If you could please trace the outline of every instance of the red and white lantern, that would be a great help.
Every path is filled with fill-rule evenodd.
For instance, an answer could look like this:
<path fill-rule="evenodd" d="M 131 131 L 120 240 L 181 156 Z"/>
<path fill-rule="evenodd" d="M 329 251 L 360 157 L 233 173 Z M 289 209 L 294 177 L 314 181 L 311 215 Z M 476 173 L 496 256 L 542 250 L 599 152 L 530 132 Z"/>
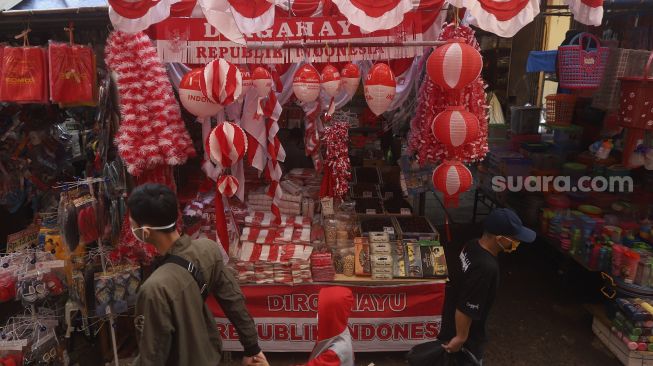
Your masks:
<path fill-rule="evenodd" d="M 238 180 L 234 177 L 230 175 L 223 175 L 218 179 L 217 184 L 217 188 L 220 193 L 230 198 L 234 196 L 238 189 L 239 185 Z"/>
<path fill-rule="evenodd" d="M 460 146 L 471 142 L 477 139 L 479 134 L 479 122 L 477 118 L 474 114 L 467 111 L 461 106 L 449 106 L 435 117 L 432 124 L 432 131 L 437 140 L 449 146 L 456 148 Z"/>
<path fill-rule="evenodd" d="M 238 67 L 241 73 L 242 81 L 242 89 L 240 98 L 243 98 L 252 87 L 253 86 L 253 82 L 250 71 L 246 65 L 239 65 Z"/>
<path fill-rule="evenodd" d="M 204 76 L 201 80 L 201 88 L 203 93 L 213 102 L 225 106 L 230 104 L 240 97 L 242 90 L 242 76 L 238 67 L 223 59 L 217 59 L 208 63 L 204 68 Z"/>
<path fill-rule="evenodd" d="M 337 95 L 341 82 L 341 76 L 339 72 L 335 67 L 329 64 L 324 67 L 321 76 L 321 87 L 325 92 L 329 96 L 333 98 Z"/>
<path fill-rule="evenodd" d="M 318 99 L 320 88 L 320 76 L 316 69 L 311 64 L 304 64 L 295 74 L 293 80 L 293 91 L 298 100 L 305 103 L 312 102 Z"/>
<path fill-rule="evenodd" d="M 473 47 L 465 43 L 453 41 L 435 49 L 429 57 L 427 61 L 427 73 L 433 82 L 446 90 L 458 90 L 463 88 L 477 78 L 480 74 L 482 67 L 482 58 L 479 52 Z"/>
<path fill-rule="evenodd" d="M 202 67 L 197 69 L 194 69 L 184 75 L 180 83 L 179 92 L 180 101 L 186 110 L 197 117 L 204 118 L 212 116 L 218 113 L 223 108 L 222 106 L 211 101 L 201 92 L 201 80 L 203 77 L 203 71 Z"/>
<path fill-rule="evenodd" d="M 272 83 L 273 85 L 272 77 L 269 71 L 265 68 L 260 66 L 255 68 L 251 74 L 252 84 L 256 91 L 258 97 L 261 98 L 267 97 L 272 89 Z"/>
<path fill-rule="evenodd" d="M 352 63 L 347 63 L 341 71 L 341 83 L 343 87 L 347 94 L 351 97 L 355 94 L 359 86 L 360 82 L 360 71 L 358 66 Z"/>
<path fill-rule="evenodd" d="M 209 153 L 211 161 L 219 167 L 226 168 L 230 167 L 243 158 L 247 150 L 247 138 L 245 132 L 237 125 L 231 122 L 223 122 L 214 128 L 211 132 L 206 142 L 206 148 Z"/>
<path fill-rule="evenodd" d="M 389 65 L 382 63 L 376 63 L 371 69 L 367 75 L 364 86 L 364 92 L 366 100 L 371 111 L 377 116 L 386 111 L 394 99 L 396 92 L 396 82 L 395 77 Z"/>
<path fill-rule="evenodd" d="M 436 189 L 444 194 L 444 203 L 445 207 L 458 207 L 459 194 L 468 190 L 472 184 L 472 175 L 468 168 L 459 161 L 455 160 L 444 160 L 444 162 L 435 168 L 432 177 L 433 184 Z"/>

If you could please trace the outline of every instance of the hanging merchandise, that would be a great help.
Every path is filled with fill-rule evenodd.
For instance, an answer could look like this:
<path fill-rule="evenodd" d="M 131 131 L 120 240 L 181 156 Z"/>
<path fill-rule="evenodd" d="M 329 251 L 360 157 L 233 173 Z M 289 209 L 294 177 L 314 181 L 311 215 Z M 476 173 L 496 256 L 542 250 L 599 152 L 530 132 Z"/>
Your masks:
<path fill-rule="evenodd" d="M 229 168 L 245 157 L 248 147 L 248 141 L 245 132 L 236 124 L 229 122 L 223 122 L 217 125 L 210 134 L 205 144 L 211 160 L 218 168 L 221 172 L 216 184 L 216 191 L 214 200 L 216 217 L 216 230 L 218 238 L 225 251 L 229 253 L 229 241 L 227 225 L 224 208 L 222 192 L 228 195 L 235 192 L 239 183 L 237 179 L 230 175 L 224 174 L 224 170 Z M 227 181 L 223 180 L 224 177 L 229 177 Z M 235 190 L 231 191 L 234 186 L 235 184 Z"/>
<path fill-rule="evenodd" d="M 417 95 L 418 99 L 415 115 L 411 122 L 411 128 L 408 139 L 409 151 L 416 154 L 417 162 L 422 166 L 435 163 L 452 157 L 444 144 L 436 139 L 432 132 L 432 126 L 433 120 L 439 113 L 444 111 L 452 102 L 452 95 L 436 84 L 429 78 L 425 78 Z M 464 144 L 453 152 L 453 157 L 463 162 L 477 161 L 483 158 L 488 151 L 487 140 L 487 109 L 484 79 L 479 76 L 461 90 L 462 95 L 459 102 L 479 120 L 479 131 L 478 138 L 468 144 Z M 453 23 L 444 26 L 443 30 L 440 36 L 440 40 L 460 39 L 474 48 L 478 51 L 480 48 L 475 38 L 473 30 L 465 25 L 456 27 Z"/>
<path fill-rule="evenodd" d="M 50 98 L 51 102 L 66 104 L 93 104 L 96 87 L 96 70 L 95 55 L 91 47 L 74 44 L 73 39 L 73 24 L 66 28 L 69 34 L 69 44 L 49 41 L 48 53 Z"/>
<path fill-rule="evenodd" d="M 432 178 L 433 184 L 436 189 L 444 194 L 444 203 L 445 207 L 458 207 L 459 194 L 468 190 L 472 184 L 472 175 L 468 168 L 459 161 L 453 160 L 445 160 L 434 170 Z"/>
<path fill-rule="evenodd" d="M 0 49 L 2 57 L 0 64 L 0 101 L 24 103 L 45 103 L 48 101 L 47 84 L 47 63 L 45 51 L 42 47 L 37 47 L 29 46 L 28 34 L 30 30 L 29 28 L 16 37 L 23 38 L 23 47 L 15 47 L 5 46 Z"/>
<path fill-rule="evenodd" d="M 217 182 L 218 186 L 218 191 L 229 198 L 233 197 L 238 189 L 239 185 L 238 180 L 234 176 L 230 175 L 224 175 L 219 178 Z"/>
<path fill-rule="evenodd" d="M 569 43 L 558 48 L 558 75 L 561 88 L 570 89 L 594 89 L 598 88 L 602 80 L 608 59 L 609 51 L 609 47 L 602 47 L 598 38 L 592 34 L 583 32 L 575 36 Z"/>
<path fill-rule="evenodd" d="M 272 89 L 272 77 L 270 73 L 266 68 L 259 66 L 254 69 L 251 75 L 252 84 L 256 91 L 258 97 L 261 98 L 267 97 L 269 93 Z"/>
<path fill-rule="evenodd" d="M 450 106 L 444 111 L 438 114 L 433 121 L 432 131 L 437 140 L 446 145 L 456 148 L 473 141 L 478 138 L 479 130 L 478 120 L 475 115 L 467 111 L 461 106 Z"/>
<path fill-rule="evenodd" d="M 239 98 L 240 99 L 244 98 L 244 97 L 252 87 L 253 85 L 253 81 L 252 76 L 247 66 L 248 65 L 239 65 L 237 66 L 240 71 L 242 80 L 242 89 L 241 94 Z"/>
<path fill-rule="evenodd" d="M 242 76 L 239 68 L 223 59 L 219 59 L 209 62 L 204 68 L 204 77 L 200 79 L 200 85 L 203 94 L 208 97 L 210 101 L 221 105 L 226 106 L 232 103 L 240 97 L 242 92 Z"/>
<path fill-rule="evenodd" d="M 298 100 L 304 103 L 314 102 L 318 98 L 320 90 L 320 76 L 316 69 L 311 64 L 305 64 L 299 68 L 295 74 L 293 80 L 293 91 Z"/>
<path fill-rule="evenodd" d="M 641 76 L 623 77 L 619 79 L 621 82 L 621 97 L 620 110 L 618 115 L 620 124 L 625 127 L 650 130 L 653 129 L 653 77 L 650 77 L 650 70 L 653 63 L 653 51 L 651 53 Z"/>
<path fill-rule="evenodd" d="M 326 148 L 324 160 L 322 184 L 320 190 L 320 198 L 329 197 L 340 199 L 345 196 L 349 189 L 349 182 L 351 179 L 351 166 L 348 149 L 349 137 L 348 124 L 343 122 L 334 122 L 324 130 L 323 138 Z"/>
<path fill-rule="evenodd" d="M 179 99 L 186 110 L 197 117 L 204 118 L 213 116 L 223 109 L 222 105 L 213 102 L 201 92 L 201 81 L 204 76 L 204 70 L 201 68 L 196 68 L 185 74 L 181 80 L 179 87 Z"/>
<path fill-rule="evenodd" d="M 321 87 L 330 98 L 329 104 L 327 108 L 327 116 L 331 116 L 335 110 L 335 97 L 338 93 L 340 88 L 341 82 L 341 76 L 337 69 L 329 63 L 323 68 L 321 76 Z"/>
<path fill-rule="evenodd" d="M 476 79 L 480 74 L 483 65 L 482 58 L 479 51 L 473 47 L 469 45 L 453 39 L 446 44 L 435 49 L 428 58 L 426 68 L 429 78 L 437 85 L 446 90 L 460 90 Z"/>
<path fill-rule="evenodd" d="M 347 63 L 342 69 L 340 73 L 341 75 L 341 82 L 344 89 L 351 98 L 357 92 L 360 82 L 360 71 L 358 66 L 352 63 Z"/>
<path fill-rule="evenodd" d="M 370 109 L 377 117 L 387 110 L 393 100 L 396 93 L 396 82 L 394 74 L 389 66 L 384 63 L 376 63 L 370 70 L 365 78 L 364 89 L 365 98 Z"/>

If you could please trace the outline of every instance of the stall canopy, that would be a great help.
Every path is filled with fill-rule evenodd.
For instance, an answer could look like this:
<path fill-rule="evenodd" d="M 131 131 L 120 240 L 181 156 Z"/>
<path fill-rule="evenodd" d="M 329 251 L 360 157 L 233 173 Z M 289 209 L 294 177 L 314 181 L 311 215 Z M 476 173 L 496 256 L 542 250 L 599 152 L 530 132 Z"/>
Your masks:
<path fill-rule="evenodd" d="M 485 30 L 504 37 L 510 37 L 531 21 L 540 12 L 540 0 L 341 0 L 109 0 L 109 13 L 114 26 L 118 29 L 129 32 L 137 32 L 170 18 L 203 18 L 220 34 L 234 42 L 244 44 L 248 42 L 248 35 L 266 31 L 275 26 L 278 17 L 342 17 L 365 33 L 393 29 L 402 24 L 409 14 L 417 13 L 428 20 L 434 20 L 445 3 L 467 10 L 466 18 L 473 24 Z M 603 0 L 565 0 L 576 20 L 586 25 L 600 25 L 603 15 Z M 311 37 L 310 33 L 303 33 L 307 37 Z M 320 33 L 312 35 L 319 38 Z"/>

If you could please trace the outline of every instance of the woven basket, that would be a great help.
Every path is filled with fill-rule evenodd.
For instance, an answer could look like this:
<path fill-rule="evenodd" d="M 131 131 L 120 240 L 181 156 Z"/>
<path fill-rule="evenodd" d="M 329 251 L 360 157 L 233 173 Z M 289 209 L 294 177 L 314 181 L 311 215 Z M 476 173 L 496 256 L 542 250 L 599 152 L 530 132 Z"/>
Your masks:
<path fill-rule="evenodd" d="M 568 94 L 555 94 L 553 95 L 546 96 L 546 123 L 555 126 L 569 126 L 572 122 L 576 100 L 576 96 Z"/>
<path fill-rule="evenodd" d="M 626 76 L 640 75 L 647 61 L 649 54 L 649 50 L 640 50 L 617 48 L 611 48 L 606 69 L 601 84 L 592 98 L 592 107 L 606 111 L 617 111 L 619 108 L 621 83 L 619 79 Z"/>
<path fill-rule="evenodd" d="M 651 52 L 646 65 L 644 68 L 642 76 L 620 78 L 621 82 L 621 92 L 620 96 L 621 100 L 619 116 L 619 121 L 622 126 L 626 127 L 651 130 L 653 127 L 653 78 L 649 76 L 651 67 L 653 62 L 653 52 Z"/>
<path fill-rule="evenodd" d="M 558 72 L 560 87 L 567 89 L 597 89 L 602 81 L 609 53 L 608 47 L 602 47 L 598 38 L 592 34 L 586 33 L 580 33 L 571 40 L 569 45 L 560 46 L 558 49 Z M 590 48 L 591 41 L 594 41 L 595 48 Z M 585 48 L 583 45 L 586 39 Z"/>

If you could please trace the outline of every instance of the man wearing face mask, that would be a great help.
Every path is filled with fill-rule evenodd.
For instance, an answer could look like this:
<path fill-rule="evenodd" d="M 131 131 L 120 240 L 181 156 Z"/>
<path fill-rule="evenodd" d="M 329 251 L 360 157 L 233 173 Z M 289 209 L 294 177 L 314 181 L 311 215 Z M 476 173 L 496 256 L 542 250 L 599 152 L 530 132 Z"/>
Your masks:
<path fill-rule="evenodd" d="M 177 231 L 178 205 L 175 194 L 166 186 L 158 184 L 145 184 L 134 189 L 127 202 L 133 234 L 139 241 L 153 244 L 162 256 L 162 263 L 141 286 L 138 293 L 135 318 L 139 347 L 139 355 L 132 365 L 139 366 L 187 365 L 200 366 L 215 366 L 220 363 L 222 348 L 214 317 L 204 301 L 209 292 L 214 296 L 238 333 L 245 355 L 242 365 L 251 365 L 255 359 L 266 359 L 259 347 L 256 326 L 245 306 L 245 300 L 235 279 L 225 267 L 218 243 L 207 239 L 193 240 Z"/>
<path fill-rule="evenodd" d="M 499 265 L 496 257 L 502 252 L 511 253 L 516 249 L 520 242 L 532 242 L 535 238 L 535 233 L 522 225 L 521 221 L 514 211 L 504 208 L 496 208 L 488 215 L 484 223 L 484 232 L 481 238 L 470 241 L 464 247 L 459 256 L 451 261 L 449 270 L 450 282 L 447 284 L 441 330 L 438 338 L 447 352 L 456 354 L 458 365 L 477 365 L 482 363 L 484 344 L 486 343 L 485 324 L 494 300 L 499 280 Z"/>

